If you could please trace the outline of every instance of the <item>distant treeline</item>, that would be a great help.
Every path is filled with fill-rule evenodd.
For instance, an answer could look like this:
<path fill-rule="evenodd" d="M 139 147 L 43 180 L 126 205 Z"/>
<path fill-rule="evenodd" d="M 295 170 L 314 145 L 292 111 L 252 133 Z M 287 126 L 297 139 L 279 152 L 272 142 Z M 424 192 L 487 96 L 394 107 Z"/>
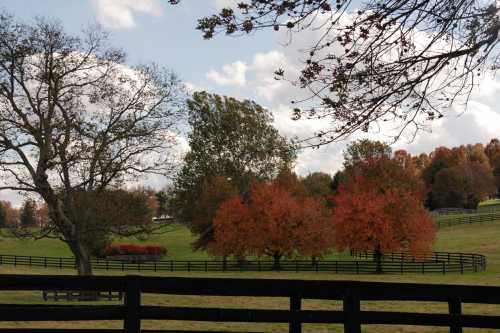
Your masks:
<path fill-rule="evenodd" d="M 334 176 L 333 188 L 342 182 L 343 175 L 353 162 L 348 158 L 355 159 L 364 158 L 368 156 L 375 157 L 383 155 L 396 160 L 404 167 L 418 175 L 425 184 L 426 196 L 425 205 L 432 210 L 447 207 L 473 209 L 477 208 L 479 202 L 497 196 L 500 191 L 500 141 L 494 138 L 486 146 L 480 143 L 463 145 L 456 147 L 438 147 L 432 152 L 428 154 L 424 153 L 413 156 L 404 150 L 398 150 L 393 153 L 391 148 L 383 143 L 366 140 L 362 140 L 347 149 L 357 148 L 355 152 L 347 151 L 345 155 L 346 159 L 344 164 L 345 168 Z"/>

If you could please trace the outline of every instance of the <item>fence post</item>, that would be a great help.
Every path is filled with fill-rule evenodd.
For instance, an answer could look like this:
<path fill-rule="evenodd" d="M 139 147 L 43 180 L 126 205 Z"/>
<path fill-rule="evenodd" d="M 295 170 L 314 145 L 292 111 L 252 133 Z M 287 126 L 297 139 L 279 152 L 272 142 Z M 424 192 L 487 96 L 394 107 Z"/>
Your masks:
<path fill-rule="evenodd" d="M 125 299 L 126 315 L 124 323 L 124 333 L 140 333 L 141 329 L 140 307 L 141 305 L 140 281 L 137 276 L 126 276 L 126 292 Z"/>
<path fill-rule="evenodd" d="M 461 303 L 460 299 L 450 299 L 448 302 L 449 313 L 453 322 L 453 320 L 458 320 L 462 313 L 461 304 Z M 462 326 L 459 324 L 450 324 L 450 333 L 462 333 Z"/>
<path fill-rule="evenodd" d="M 298 296 L 291 296 L 290 299 L 290 310 L 292 313 L 292 319 L 289 324 L 289 333 L 301 333 L 301 323 L 298 319 L 298 312 L 300 312 L 301 308 L 301 298 Z"/>
<path fill-rule="evenodd" d="M 361 325 L 359 320 L 360 318 L 360 300 L 358 296 L 354 294 L 352 290 L 348 290 L 343 299 L 343 310 L 345 318 L 344 327 L 344 333 L 361 333 Z"/>

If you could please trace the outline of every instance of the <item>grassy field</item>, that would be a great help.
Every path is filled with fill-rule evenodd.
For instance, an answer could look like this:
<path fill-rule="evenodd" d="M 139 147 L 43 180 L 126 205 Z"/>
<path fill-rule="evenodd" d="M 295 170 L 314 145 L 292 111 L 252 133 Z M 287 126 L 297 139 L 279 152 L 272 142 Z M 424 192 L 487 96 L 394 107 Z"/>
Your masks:
<path fill-rule="evenodd" d="M 163 276 L 188 276 L 211 277 L 252 278 L 351 280 L 406 282 L 438 283 L 484 285 L 500 285 L 500 222 L 459 226 L 441 229 L 437 235 L 435 250 L 482 253 L 487 256 L 488 268 L 486 272 L 461 274 L 397 275 L 370 275 L 366 276 L 346 275 L 338 275 L 327 273 L 285 273 L 281 272 L 257 273 L 189 273 L 155 274 Z M 288 299 L 240 297 L 235 298 L 184 296 L 161 296 L 148 294 L 143 297 L 143 304 L 212 307 L 245 308 L 269 308 L 284 309 L 288 308 Z M 285 325 L 275 324 L 250 325 L 246 324 L 233 324 L 163 321 L 149 321 L 144 323 L 145 329 L 216 330 L 281 332 L 288 330 Z M 3 238 L 0 242 L 0 253 L 44 255 L 69 255 L 63 244 L 55 241 L 42 240 L 37 243 L 26 241 L 21 242 Z M 206 253 L 192 253 L 189 245 L 191 237 L 185 228 L 177 228 L 173 231 L 162 235 L 153 236 L 148 242 L 163 244 L 178 258 L 207 258 Z M 407 311 L 424 312 L 447 312 L 447 304 L 414 302 L 365 302 L 362 306 L 363 310 Z M 54 323 L 42 322 L 34 324 L 21 322 L 11 323 L 1 323 L 0 327 L 54 327 L 58 328 L 71 327 L 109 327 L 119 328 L 122 323 L 109 321 L 107 322 L 74 322 Z M 2 292 L 0 296 L 0 303 L 43 303 L 40 292 Z M 385 332 L 448 332 L 447 328 L 436 328 L 393 326 L 389 327 L 372 325 L 364 327 L 364 332 L 380 333 Z M 41 274 L 74 274 L 72 270 L 50 270 L 0 266 L 0 273 Z M 471 305 L 465 304 L 464 313 L 475 314 L 500 314 L 500 307 L 488 305 Z M 310 301 L 304 303 L 305 309 L 340 309 L 341 301 Z M 342 332 L 342 327 L 333 325 L 305 325 L 305 332 Z M 487 330 L 464 330 L 464 332 L 490 332 Z M 109 274 L 106 272 L 96 272 L 96 274 Z"/>
<path fill-rule="evenodd" d="M 479 203 L 477 209 L 479 212 L 484 211 L 489 211 L 493 210 L 496 211 L 500 211 L 500 199 L 491 199 Z"/>
<path fill-rule="evenodd" d="M 480 208 L 483 207 L 500 206 L 500 199 L 498 198 L 496 199 L 492 199 L 484 201 L 479 203 L 478 207 Z"/>
<path fill-rule="evenodd" d="M 206 251 L 193 251 L 191 245 L 195 239 L 187 228 L 183 226 L 178 225 L 176 226 L 167 227 L 164 231 L 153 234 L 146 239 L 126 238 L 116 239 L 115 243 L 152 244 L 156 244 L 164 246 L 168 252 L 164 259 L 169 260 L 203 260 L 212 258 Z M 20 239 L 10 236 L 6 230 L 0 233 L 0 254 L 22 255 L 29 256 L 66 257 L 71 257 L 72 253 L 64 242 L 56 239 L 42 239 L 35 241 L 28 239 Z M 348 253 L 332 253 L 324 259 L 335 259 L 350 258 Z"/>

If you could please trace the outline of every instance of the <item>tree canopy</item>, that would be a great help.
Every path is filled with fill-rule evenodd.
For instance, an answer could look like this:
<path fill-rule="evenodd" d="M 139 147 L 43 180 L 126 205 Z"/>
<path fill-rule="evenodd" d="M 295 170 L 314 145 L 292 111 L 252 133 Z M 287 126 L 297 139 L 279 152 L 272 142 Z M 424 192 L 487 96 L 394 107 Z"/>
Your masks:
<path fill-rule="evenodd" d="M 247 201 L 239 196 L 235 196 L 222 203 L 214 218 L 214 253 L 221 255 L 227 255 L 244 256 L 249 255 L 266 256 L 273 257 L 275 268 L 279 269 L 280 259 L 284 256 L 306 256 L 315 258 L 320 257 L 327 253 L 333 247 L 333 230 L 330 211 L 320 198 L 298 195 L 275 179 L 271 182 L 261 182 L 254 185 Z"/>
<path fill-rule="evenodd" d="M 24 201 L 20 211 L 20 225 L 23 227 L 33 227 L 37 225 L 36 220 L 36 202 L 30 199 Z"/>
<path fill-rule="evenodd" d="M 374 251 L 378 262 L 384 253 L 396 251 L 411 251 L 415 256 L 430 251 L 434 238 L 434 222 L 423 205 L 423 195 L 410 186 L 402 187 L 399 182 L 388 183 L 386 175 L 382 174 L 378 176 L 365 172 L 349 176 L 346 182 L 342 184 L 334 198 L 335 204 L 333 219 L 335 234 L 335 244 L 338 250 Z M 385 159 L 378 159 L 362 166 L 371 170 L 382 170 L 379 168 L 374 168 L 372 164 L 385 163 Z"/>
<path fill-rule="evenodd" d="M 252 183 L 259 180 L 270 179 L 278 174 L 280 170 L 289 167 L 295 159 L 295 151 L 293 145 L 280 135 L 273 126 L 271 113 L 254 102 L 248 100 L 240 101 L 230 97 L 224 97 L 204 92 L 196 92 L 188 102 L 188 119 L 191 130 L 189 137 L 190 150 L 185 156 L 183 166 L 176 178 L 173 191 L 174 195 L 172 211 L 179 221 L 191 227 L 194 232 L 200 235 L 209 234 L 212 217 L 208 212 L 200 212 L 201 198 L 205 184 L 224 179 L 242 196 L 248 195 Z M 209 238 L 202 242 L 196 242 L 196 247 L 203 248 L 209 244 Z M 205 221 L 201 222 L 200 216 L 205 215 Z"/>
<path fill-rule="evenodd" d="M 7 223 L 7 210 L 3 202 L 1 200 L 0 203 L 0 228 L 6 227 Z"/>

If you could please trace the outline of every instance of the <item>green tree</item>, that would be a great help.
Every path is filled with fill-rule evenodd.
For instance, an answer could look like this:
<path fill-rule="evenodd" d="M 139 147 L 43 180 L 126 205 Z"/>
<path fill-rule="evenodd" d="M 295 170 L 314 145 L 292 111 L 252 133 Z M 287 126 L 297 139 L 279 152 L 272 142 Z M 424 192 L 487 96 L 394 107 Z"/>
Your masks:
<path fill-rule="evenodd" d="M 346 182 L 348 177 L 345 171 L 346 170 L 338 170 L 334 175 L 332 183 L 332 188 L 334 193 L 337 193 L 341 185 L 342 185 Z"/>
<path fill-rule="evenodd" d="M 127 191 L 123 189 L 107 189 L 103 191 L 80 191 L 74 194 L 74 205 L 79 214 L 73 217 L 83 228 L 80 230 L 81 240 L 92 256 L 101 256 L 105 247 L 111 243 L 113 235 L 124 236 L 142 235 L 148 232 L 152 226 L 152 219 L 153 213 L 148 205 L 149 195 L 145 189 L 139 189 L 132 191 Z"/>
<path fill-rule="evenodd" d="M 35 216 L 36 204 L 33 200 L 27 199 L 23 204 L 20 214 L 20 223 L 22 227 L 32 227 L 36 225 L 36 220 Z"/>
<path fill-rule="evenodd" d="M 3 203 L 3 202 L 0 201 L 0 228 L 2 228 L 6 226 L 7 214 L 6 209 Z"/>
<path fill-rule="evenodd" d="M 272 125 L 272 118 L 271 113 L 254 102 L 249 100 L 240 101 L 230 97 L 224 97 L 204 92 L 196 92 L 188 102 L 188 119 L 191 130 L 189 137 L 190 150 L 184 158 L 184 165 L 176 177 L 173 193 L 174 197 L 171 211 L 178 221 L 192 227 L 195 213 L 199 211 L 198 207 L 204 183 L 209 182 L 215 177 L 223 177 L 231 183 L 241 195 L 245 196 L 249 193 L 251 184 L 257 180 L 270 179 L 281 170 L 290 166 L 296 157 L 294 148 Z M 206 230 L 201 230 L 196 227 L 191 230 L 199 236 L 204 235 Z M 198 248 L 203 248 L 211 241 L 207 238 L 205 242 L 196 242 Z"/>
<path fill-rule="evenodd" d="M 497 191 L 497 195 L 500 195 L 500 141 L 496 138 L 491 140 L 485 148 L 485 152 L 488 157 L 490 164 L 493 169 L 493 173 L 495 177 L 496 181 Z"/>
<path fill-rule="evenodd" d="M 371 159 L 376 159 L 384 157 L 389 158 L 391 157 L 392 151 L 391 147 L 383 142 L 377 141 L 373 141 L 366 139 L 362 139 L 349 144 L 344 152 L 344 167 L 347 169 L 355 166 L 359 163 Z"/>
<path fill-rule="evenodd" d="M 157 217 L 165 216 L 167 213 L 168 209 L 169 197 L 166 191 L 160 191 L 156 193 L 155 192 L 155 197 L 157 204 L 157 208 L 155 213 Z"/>
<path fill-rule="evenodd" d="M 317 197 L 326 198 L 334 193 L 333 190 L 333 178 L 329 174 L 321 172 L 315 172 L 311 173 L 302 179 L 302 182 L 306 188 L 309 196 Z"/>
<path fill-rule="evenodd" d="M 467 195 L 465 191 L 466 183 L 465 176 L 457 166 L 440 170 L 436 175 L 436 180 L 432 187 L 432 208 L 455 207 L 466 207 Z"/>
<path fill-rule="evenodd" d="M 495 179 L 491 169 L 488 165 L 478 162 L 466 162 L 459 165 L 444 169 L 436 174 L 436 180 L 432 188 L 432 196 L 433 208 L 452 207 L 459 207 L 475 209 L 480 201 L 484 200 L 496 192 Z"/>

